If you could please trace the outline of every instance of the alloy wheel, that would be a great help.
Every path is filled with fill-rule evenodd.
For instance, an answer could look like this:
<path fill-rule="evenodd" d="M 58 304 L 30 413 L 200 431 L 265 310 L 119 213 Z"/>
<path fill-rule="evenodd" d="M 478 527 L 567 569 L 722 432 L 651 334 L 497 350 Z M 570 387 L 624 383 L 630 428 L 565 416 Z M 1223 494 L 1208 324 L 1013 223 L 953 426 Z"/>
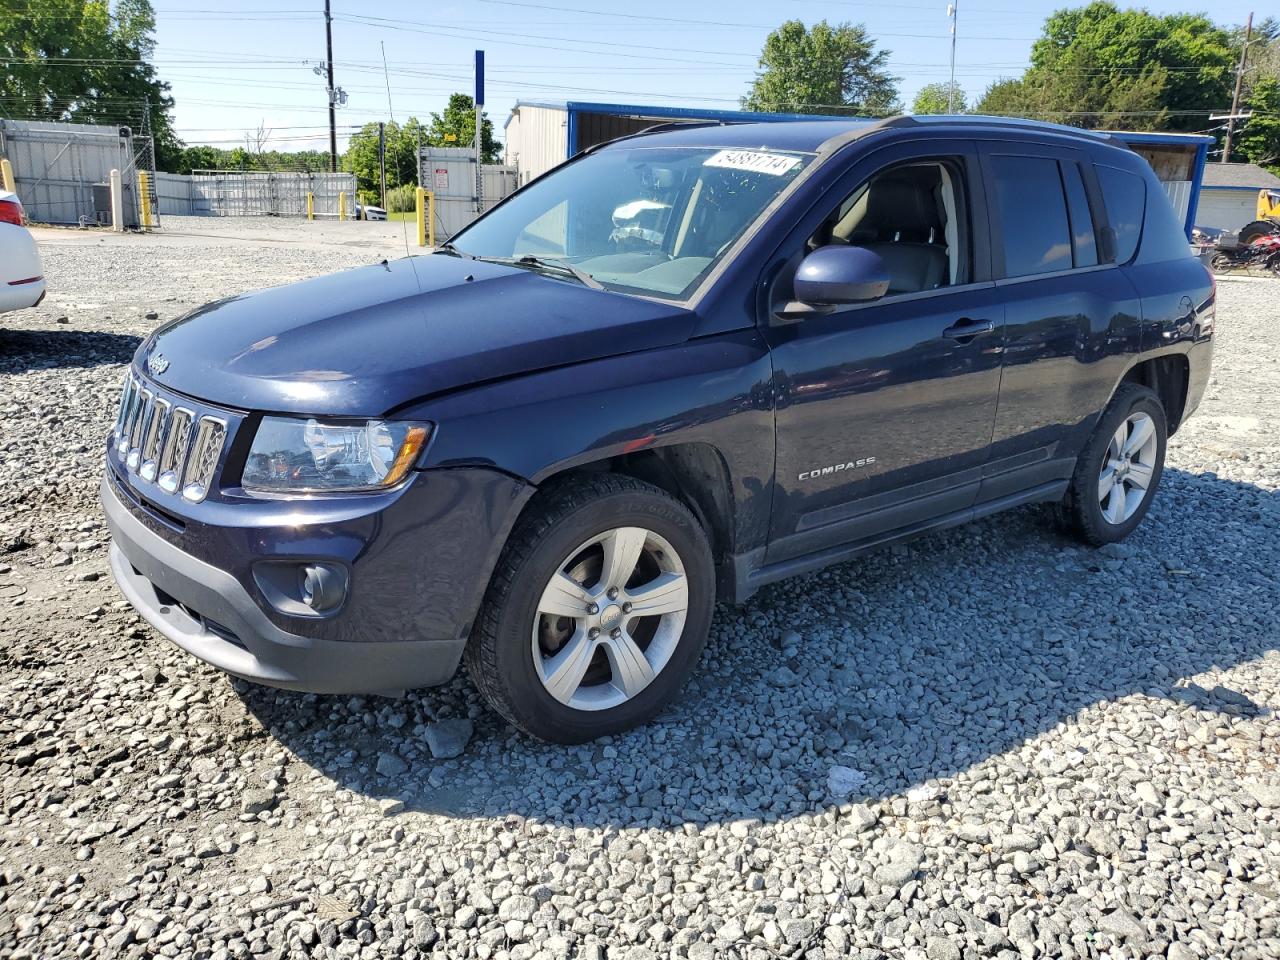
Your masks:
<path fill-rule="evenodd" d="M 559 565 L 541 593 L 534 619 L 531 638 L 534 663 L 540 682 L 553 697 L 570 708 L 589 711 L 610 709 L 630 700 L 647 688 L 667 664 L 680 642 L 689 605 L 689 586 L 683 562 L 666 539 L 641 527 L 622 527 L 609 530 L 580 545 Z"/>
<path fill-rule="evenodd" d="M 1157 431 L 1154 421 L 1146 412 L 1135 412 L 1120 424 L 1107 447 L 1098 480 L 1098 497 L 1103 517 L 1109 524 L 1118 525 L 1124 523 L 1138 510 L 1147 496 L 1153 479 L 1158 451 Z"/>

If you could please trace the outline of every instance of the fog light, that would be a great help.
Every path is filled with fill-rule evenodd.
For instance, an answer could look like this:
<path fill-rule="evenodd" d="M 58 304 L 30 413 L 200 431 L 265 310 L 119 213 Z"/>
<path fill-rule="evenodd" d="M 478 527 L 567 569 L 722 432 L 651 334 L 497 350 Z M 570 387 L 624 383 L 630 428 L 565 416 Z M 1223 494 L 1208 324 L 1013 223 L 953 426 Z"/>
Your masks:
<path fill-rule="evenodd" d="M 324 564 L 306 564 L 299 568 L 301 600 L 310 608 L 321 613 L 334 609 L 344 601 L 346 590 L 345 575 L 340 569 Z"/>

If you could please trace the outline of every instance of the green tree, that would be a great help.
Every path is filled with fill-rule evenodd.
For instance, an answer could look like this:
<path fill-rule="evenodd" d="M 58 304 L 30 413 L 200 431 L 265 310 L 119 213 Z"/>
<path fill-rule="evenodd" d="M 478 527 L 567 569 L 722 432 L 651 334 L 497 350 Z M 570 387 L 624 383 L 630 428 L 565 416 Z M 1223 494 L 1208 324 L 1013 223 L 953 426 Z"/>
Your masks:
<path fill-rule="evenodd" d="M 923 115 L 937 115 L 951 113 L 962 114 L 967 112 L 966 96 L 958 84 L 954 85 L 948 82 L 938 82 L 923 86 L 914 99 L 911 113 Z"/>
<path fill-rule="evenodd" d="M 1253 113 L 1251 118 L 1237 122 L 1231 160 L 1252 162 L 1265 166 L 1280 175 L 1280 22 L 1268 17 L 1259 24 L 1255 24 L 1247 58 L 1242 94 L 1242 108 Z M 1243 30 L 1232 34 L 1237 51 L 1244 41 Z"/>
<path fill-rule="evenodd" d="M 1032 93 L 1021 79 L 1006 78 L 994 82 L 988 86 L 973 108 L 975 114 L 994 116 L 1027 116 L 1032 115 L 1028 108 Z"/>
<path fill-rule="evenodd" d="M 136 134 L 148 127 L 155 141 L 159 169 L 176 169 L 183 144 L 173 131 L 170 115 L 173 105 L 168 84 L 160 80 L 151 61 L 154 51 L 155 12 L 149 0 L 116 0 L 113 6 L 103 0 L 0 0 L 0 112 L 14 118 L 132 126 Z"/>
<path fill-rule="evenodd" d="M 1200 14 L 1155 15 L 1145 10 L 1123 10 L 1106 0 L 1099 0 L 1083 7 L 1061 10 L 1048 17 L 1031 53 L 1031 65 L 1022 77 L 994 84 L 979 101 L 975 112 L 1030 116 L 1089 128 L 1203 130 L 1209 113 L 1230 102 L 1234 62 L 1231 35 Z"/>
<path fill-rule="evenodd" d="M 473 147 L 475 138 L 475 103 L 473 97 L 459 92 L 451 95 L 443 113 L 432 113 L 428 133 L 424 144 L 439 147 Z M 492 123 L 486 115 L 482 115 L 482 158 L 485 163 L 498 162 L 500 150 L 493 133 Z"/>
<path fill-rule="evenodd" d="M 805 112 L 822 114 L 880 116 L 899 110 L 897 79 L 887 71 L 889 51 L 877 49 L 864 26 L 843 23 L 833 27 L 824 20 L 807 29 L 800 20 L 789 20 L 768 36 L 758 63 L 760 70 L 742 104 L 745 110 L 768 112 Z"/>
<path fill-rule="evenodd" d="M 364 125 L 361 130 L 350 138 L 347 150 L 340 162 L 340 169 L 355 174 L 362 199 L 367 202 L 378 196 L 380 186 L 379 129 L 376 121 Z M 399 127 L 393 122 L 387 124 L 384 132 L 390 153 L 390 144 L 399 136 Z M 391 179 L 394 167 L 388 164 L 388 187 L 397 184 Z"/>
<path fill-rule="evenodd" d="M 1239 127 L 1240 132 L 1233 142 L 1233 159 L 1239 159 L 1280 170 L 1280 79 L 1271 75 L 1255 80 L 1244 107 L 1255 114 Z"/>

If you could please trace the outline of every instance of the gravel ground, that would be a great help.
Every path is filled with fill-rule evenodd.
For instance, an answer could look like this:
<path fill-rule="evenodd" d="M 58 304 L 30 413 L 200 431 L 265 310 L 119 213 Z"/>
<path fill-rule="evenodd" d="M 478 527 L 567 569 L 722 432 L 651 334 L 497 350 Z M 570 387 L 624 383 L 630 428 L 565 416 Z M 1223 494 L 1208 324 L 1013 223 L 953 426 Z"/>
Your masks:
<path fill-rule="evenodd" d="M 168 235 L 141 238 L 41 232 L 51 294 L 41 309 L 0 318 L 0 603 L 0 957 L 257 957 L 734 958 L 1280 957 L 1280 654 L 1277 636 L 1280 486 L 1280 284 L 1266 280 L 1221 280 L 1217 371 L 1198 416 L 1172 441 L 1161 492 L 1146 522 L 1126 544 L 1093 552 L 1060 538 L 1039 508 L 1019 511 L 766 589 L 744 608 L 720 608 L 704 664 L 679 701 L 641 731 L 572 749 L 531 742 L 484 709 L 467 678 L 399 700 L 307 696 L 249 686 L 202 666 L 152 632 L 112 588 L 95 491 L 123 365 L 146 330 L 210 298 L 396 255 L 399 239 L 382 225 L 167 221 Z"/>

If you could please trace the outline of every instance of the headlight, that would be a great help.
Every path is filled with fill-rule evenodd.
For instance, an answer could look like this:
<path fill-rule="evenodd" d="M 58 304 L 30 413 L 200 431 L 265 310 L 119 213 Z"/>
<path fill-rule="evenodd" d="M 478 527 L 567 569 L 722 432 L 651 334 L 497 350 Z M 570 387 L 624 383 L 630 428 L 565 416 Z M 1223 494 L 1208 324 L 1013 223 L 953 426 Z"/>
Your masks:
<path fill-rule="evenodd" d="M 242 486 L 248 491 L 274 494 L 375 491 L 393 487 L 407 475 L 430 434 L 429 424 L 374 420 L 358 423 L 325 423 L 315 419 L 264 417 L 257 429 L 242 476 Z"/>

